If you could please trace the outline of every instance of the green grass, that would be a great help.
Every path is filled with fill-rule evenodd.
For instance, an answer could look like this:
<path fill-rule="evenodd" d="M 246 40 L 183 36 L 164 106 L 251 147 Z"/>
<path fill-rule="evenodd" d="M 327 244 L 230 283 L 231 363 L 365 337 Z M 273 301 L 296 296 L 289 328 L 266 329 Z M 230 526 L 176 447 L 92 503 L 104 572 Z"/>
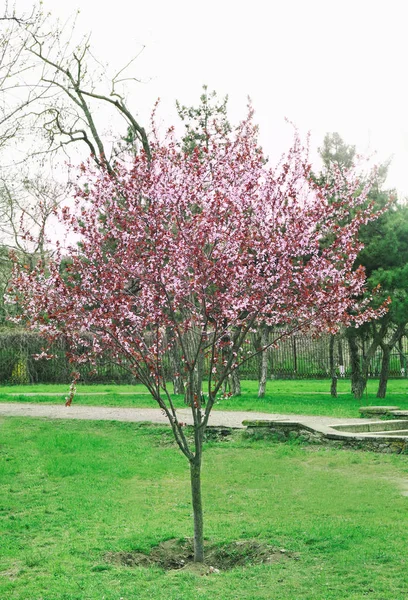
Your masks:
<path fill-rule="evenodd" d="M 272 599 L 277 600 L 403 600 L 408 586 L 406 563 L 408 528 L 404 526 L 408 499 L 401 494 L 402 481 L 408 479 L 408 457 L 249 441 L 241 438 L 205 445 L 203 487 L 207 539 L 217 542 L 256 538 L 298 554 L 299 560 L 287 560 L 270 565 L 250 566 L 203 577 L 193 572 L 165 572 L 159 569 L 121 567 L 105 562 L 106 552 L 145 550 L 166 539 L 191 535 L 192 527 L 187 462 L 172 442 L 169 429 L 138 424 L 103 422 L 55 421 L 9 418 L 0 421 L 0 598 L 6 600 L 190 600 Z"/>
<path fill-rule="evenodd" d="M 387 398 L 381 401 L 375 397 L 379 381 L 369 380 L 367 392 L 361 401 L 356 401 L 350 393 L 350 381 L 340 380 L 338 384 L 339 397 L 335 399 L 329 395 L 330 384 L 329 380 L 305 380 L 297 381 L 277 380 L 268 382 L 266 396 L 262 399 L 257 398 L 257 381 L 242 381 L 243 394 L 240 398 L 219 399 L 214 409 L 255 411 L 313 415 L 325 415 L 337 417 L 357 417 L 359 405 L 388 404 L 397 405 L 404 409 L 408 409 L 408 382 L 404 380 L 391 380 L 389 384 Z M 78 404 L 98 406 L 145 407 L 158 407 L 143 385 L 128 386 L 102 385 L 78 385 L 78 393 L 74 401 Z M 0 386 L 0 402 L 24 402 L 63 403 L 68 390 L 68 385 L 33 385 L 29 386 Z M 175 396 L 175 406 L 184 407 L 183 398 Z M 35 396 L 28 396 L 24 394 L 35 394 Z"/>

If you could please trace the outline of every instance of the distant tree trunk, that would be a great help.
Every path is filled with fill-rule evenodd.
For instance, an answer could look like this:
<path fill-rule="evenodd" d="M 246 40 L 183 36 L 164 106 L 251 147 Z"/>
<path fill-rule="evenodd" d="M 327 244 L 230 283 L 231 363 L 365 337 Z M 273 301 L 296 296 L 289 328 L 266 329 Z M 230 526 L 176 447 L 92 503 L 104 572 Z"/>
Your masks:
<path fill-rule="evenodd" d="M 340 377 L 345 377 L 345 365 L 343 351 L 342 341 L 340 337 L 339 337 L 337 342 L 338 356 L 339 367 Z"/>
<path fill-rule="evenodd" d="M 329 354 L 329 365 L 331 377 L 331 388 L 330 390 L 331 396 L 336 398 L 338 397 L 337 388 L 337 379 L 335 363 L 334 351 L 335 339 L 335 335 L 330 335 Z"/>
<path fill-rule="evenodd" d="M 390 364 L 391 349 L 388 344 L 381 343 L 382 353 L 382 359 L 380 375 L 379 384 L 378 390 L 376 396 L 378 398 L 385 398 L 386 396 L 387 385 L 389 376 Z"/>
<path fill-rule="evenodd" d="M 261 329 L 261 333 L 260 346 L 262 347 L 260 367 L 260 372 L 258 394 L 259 399 L 265 396 L 267 377 L 268 377 L 268 350 L 264 350 L 267 346 L 269 341 L 269 328 L 264 324 Z"/>
<path fill-rule="evenodd" d="M 185 390 L 184 383 L 183 379 L 181 375 L 181 367 L 180 360 L 178 354 L 178 349 L 174 341 L 170 348 L 169 353 L 170 364 L 171 370 L 171 374 L 173 385 L 174 394 L 184 394 Z"/>
<path fill-rule="evenodd" d="M 383 340 L 387 332 L 388 326 L 388 321 L 384 320 L 378 329 L 374 322 L 372 325 L 372 331 L 373 337 L 366 350 L 364 343 L 364 350 L 361 362 L 359 352 L 357 341 L 358 334 L 356 329 L 350 327 L 347 331 L 347 337 L 350 351 L 351 369 L 351 388 L 355 399 L 361 400 L 366 387 L 369 374 L 370 363 L 378 347 Z M 396 344 L 394 340 L 393 345 Z"/>
<path fill-rule="evenodd" d="M 361 399 L 366 385 L 366 382 L 362 375 L 360 357 L 357 341 L 357 335 L 355 330 L 347 330 L 347 339 L 349 347 L 351 372 L 351 390 L 355 399 Z"/>
<path fill-rule="evenodd" d="M 405 334 L 405 331 L 401 336 L 398 342 L 398 349 L 400 361 L 400 368 L 402 378 L 407 376 L 407 362 L 406 357 L 404 353 L 403 343 L 403 339 Z"/>
<path fill-rule="evenodd" d="M 225 379 L 222 388 L 225 395 L 229 389 L 233 397 L 241 396 L 241 390 L 240 375 L 239 368 L 235 368 Z M 222 356 L 223 360 L 228 360 L 230 357 L 230 349 L 228 346 L 223 348 L 222 352 Z M 230 340 L 230 337 L 227 333 L 223 337 L 223 342 L 227 344 Z"/>
<path fill-rule="evenodd" d="M 195 388 L 197 396 L 201 399 L 203 397 L 202 386 L 204 370 L 204 353 L 205 352 L 201 351 L 198 356 L 195 377 Z"/>
<path fill-rule="evenodd" d="M 184 400 L 185 404 L 190 405 L 197 402 L 201 404 L 203 397 L 202 389 L 205 361 L 201 332 L 191 331 L 183 337 L 183 343 L 187 349 L 188 354 L 195 357 L 195 363 L 194 368 L 186 382 L 185 387 Z"/>
<path fill-rule="evenodd" d="M 236 397 L 241 396 L 242 393 L 241 388 L 240 375 L 238 367 L 227 377 L 225 379 L 222 388 L 224 394 L 227 394 L 229 390 L 231 396 Z"/>
<path fill-rule="evenodd" d="M 344 361 L 343 350 L 342 341 L 340 337 L 339 337 L 337 342 L 338 352 L 339 364 L 344 365 Z"/>
<path fill-rule="evenodd" d="M 241 396 L 241 387 L 239 369 L 237 368 L 232 371 L 232 372 L 230 376 L 231 388 L 232 396 L 236 397 Z"/>
<path fill-rule="evenodd" d="M 400 324 L 394 332 L 390 339 L 386 342 L 381 341 L 380 344 L 383 353 L 379 383 L 379 385 L 376 397 L 379 398 L 385 398 L 386 396 L 387 385 L 389 377 L 390 367 L 390 359 L 392 350 L 398 341 L 399 342 L 401 340 L 404 334 L 404 326 Z"/>

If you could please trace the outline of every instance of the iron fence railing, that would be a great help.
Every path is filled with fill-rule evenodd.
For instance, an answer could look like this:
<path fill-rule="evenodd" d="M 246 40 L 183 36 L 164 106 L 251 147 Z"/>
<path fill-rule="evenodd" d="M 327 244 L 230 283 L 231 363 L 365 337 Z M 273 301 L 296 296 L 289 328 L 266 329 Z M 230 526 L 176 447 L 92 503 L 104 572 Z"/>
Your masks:
<path fill-rule="evenodd" d="M 72 367 L 66 357 L 66 347 L 64 341 L 60 340 L 54 344 L 52 351 L 55 357 L 49 360 L 35 360 L 34 355 L 42 351 L 44 343 L 37 334 L 11 330 L 0 334 L 0 384 L 51 383 L 68 383 L 71 379 Z M 282 340 L 277 348 L 268 350 L 268 377 L 279 379 L 302 379 L 330 377 L 329 347 L 330 337 L 325 335 L 317 339 L 306 335 L 297 335 Z M 108 356 L 98 362 L 96 372 L 94 367 L 86 364 L 80 366 L 81 380 L 88 383 L 135 383 L 135 378 L 121 366 L 112 364 Z M 350 365 L 347 341 L 338 336 L 334 346 L 334 354 L 337 376 L 342 377 L 350 377 Z M 408 353 L 408 340 L 404 338 L 401 345 L 391 353 L 390 377 L 407 377 L 406 357 Z M 260 368 L 260 355 L 251 358 L 239 367 L 241 379 L 257 379 Z M 382 353 L 379 349 L 370 363 L 370 377 L 378 377 L 381 369 Z M 255 339 L 249 339 L 244 348 L 244 356 L 255 349 Z M 168 356 L 164 362 L 170 378 L 170 360 Z"/>

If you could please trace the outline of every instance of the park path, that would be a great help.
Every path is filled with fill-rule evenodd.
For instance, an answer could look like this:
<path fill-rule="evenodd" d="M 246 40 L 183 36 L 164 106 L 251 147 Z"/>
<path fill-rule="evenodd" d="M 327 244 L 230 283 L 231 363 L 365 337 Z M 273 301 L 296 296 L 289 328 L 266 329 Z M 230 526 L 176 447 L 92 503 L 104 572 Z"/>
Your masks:
<path fill-rule="evenodd" d="M 9 417 L 30 417 L 58 419 L 107 420 L 112 421 L 135 422 L 150 422 L 160 424 L 169 424 L 167 419 L 160 409 L 142 408 L 130 408 L 87 406 L 75 404 L 67 408 L 64 404 L 43 404 L 27 402 L 9 403 L 2 403 L 0 405 L 0 416 Z M 296 421 L 300 420 L 304 423 L 310 425 L 327 425 L 345 423 L 362 423 L 370 420 L 343 418 L 272 413 L 264 413 L 252 411 L 228 411 L 212 410 L 209 422 L 209 426 L 221 426 L 237 428 L 242 428 L 243 420 L 279 419 Z M 178 409 L 177 414 L 181 421 L 192 424 L 191 410 L 187 409 Z"/>

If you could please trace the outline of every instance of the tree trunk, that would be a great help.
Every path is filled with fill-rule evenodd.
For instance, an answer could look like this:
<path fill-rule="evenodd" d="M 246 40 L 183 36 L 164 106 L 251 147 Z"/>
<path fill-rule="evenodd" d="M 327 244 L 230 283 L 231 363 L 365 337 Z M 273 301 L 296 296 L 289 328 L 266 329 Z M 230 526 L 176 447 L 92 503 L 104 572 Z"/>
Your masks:
<path fill-rule="evenodd" d="M 267 326 L 263 324 L 261 332 L 261 342 L 260 342 L 262 349 L 261 356 L 260 373 L 258 393 L 258 398 L 263 398 L 265 395 L 266 385 L 268 373 L 268 350 L 265 350 L 265 348 L 268 344 L 269 340 L 269 331 Z"/>
<path fill-rule="evenodd" d="M 185 388 L 190 388 L 191 394 L 188 393 L 188 389 L 185 390 L 185 403 L 188 404 L 192 401 L 197 401 L 202 402 L 203 398 L 202 386 L 204 370 L 205 363 L 204 354 L 202 347 L 200 347 L 199 350 L 194 371 L 193 376 L 186 384 Z"/>
<path fill-rule="evenodd" d="M 230 391 L 232 396 L 241 396 L 241 388 L 239 368 L 237 367 L 225 378 L 222 385 L 223 393 L 226 394 L 228 390 Z M 228 361 L 231 356 L 230 352 L 230 348 L 227 346 L 222 349 L 222 361 Z M 229 343 L 231 339 L 229 335 L 225 334 L 222 339 L 222 342 Z"/>
<path fill-rule="evenodd" d="M 185 391 L 184 386 L 184 382 L 182 377 L 180 373 L 181 367 L 176 346 L 173 345 L 170 349 L 169 354 L 172 376 L 173 388 L 174 394 L 184 394 Z"/>
<path fill-rule="evenodd" d="M 378 347 L 382 342 L 388 330 L 388 320 L 383 320 L 378 330 L 375 323 L 372 323 L 372 340 L 369 344 L 368 349 L 365 348 L 365 344 L 363 342 L 363 353 L 362 364 L 360 364 L 360 360 L 357 341 L 357 334 L 356 330 L 350 328 L 347 332 L 347 337 L 349 345 L 350 353 L 352 376 L 352 391 L 354 398 L 360 400 L 362 397 L 367 384 L 371 360 L 372 360 Z M 397 340 L 397 333 L 395 333 L 392 342 L 391 347 L 393 347 Z"/>
<path fill-rule="evenodd" d="M 391 347 L 387 344 L 381 344 L 382 352 L 383 352 L 382 359 L 380 377 L 379 381 L 379 385 L 376 397 L 379 398 L 385 398 L 386 396 L 387 385 L 389 376 L 390 365 Z"/>
<path fill-rule="evenodd" d="M 330 335 L 329 354 L 329 365 L 331 377 L 331 388 L 330 390 L 331 396 L 336 398 L 338 397 L 337 390 L 337 378 L 335 364 L 334 355 L 335 335 Z"/>
<path fill-rule="evenodd" d="M 338 355 L 339 369 L 339 371 L 340 377 L 344 378 L 345 376 L 345 365 L 343 353 L 342 339 L 339 336 L 337 344 Z"/>
<path fill-rule="evenodd" d="M 353 383 L 352 391 L 353 395 L 356 400 L 361 400 L 363 396 L 367 383 L 367 380 L 361 375 L 356 378 L 356 379 Z"/>
<path fill-rule="evenodd" d="M 222 387 L 223 394 L 226 395 L 228 392 L 230 388 L 229 381 L 229 377 L 226 377 L 223 382 Z"/>
<path fill-rule="evenodd" d="M 169 354 L 169 359 L 171 371 L 171 376 L 173 387 L 174 394 L 185 394 L 185 388 L 183 379 L 181 375 L 182 369 L 180 361 L 178 349 L 174 334 L 169 326 L 166 329 L 166 334 L 169 345 L 170 343 Z"/>
<path fill-rule="evenodd" d="M 359 351 L 355 331 L 349 331 L 347 337 L 349 348 L 350 355 L 351 377 L 351 390 L 353 395 L 355 399 L 361 399 L 363 395 L 366 385 L 366 381 L 363 376 L 361 367 Z"/>
<path fill-rule="evenodd" d="M 398 348 L 400 360 L 400 370 L 402 378 L 407 376 L 407 369 L 406 371 L 407 366 L 407 362 L 406 357 L 404 353 L 403 343 L 404 333 L 399 339 L 398 344 Z"/>
<path fill-rule="evenodd" d="M 337 345 L 339 362 L 340 365 L 344 365 L 344 359 L 343 352 L 342 341 L 340 337 L 339 336 Z"/>
<path fill-rule="evenodd" d="M 194 523 L 194 562 L 201 563 L 204 561 L 204 548 L 203 525 L 203 516 L 201 490 L 201 459 L 196 456 L 190 463 L 191 486 L 192 496 L 192 503 Z"/>
<path fill-rule="evenodd" d="M 377 398 L 385 398 L 390 368 L 390 362 L 391 352 L 395 345 L 401 340 L 404 333 L 404 324 L 400 324 L 396 329 L 391 337 L 387 343 L 380 341 L 381 348 L 383 353 L 382 360 L 380 376 L 379 385 L 377 393 Z"/>
<path fill-rule="evenodd" d="M 236 397 L 241 396 L 241 386 L 239 373 L 238 368 L 237 368 L 232 371 L 230 376 L 231 384 L 231 388 L 232 396 Z"/>

